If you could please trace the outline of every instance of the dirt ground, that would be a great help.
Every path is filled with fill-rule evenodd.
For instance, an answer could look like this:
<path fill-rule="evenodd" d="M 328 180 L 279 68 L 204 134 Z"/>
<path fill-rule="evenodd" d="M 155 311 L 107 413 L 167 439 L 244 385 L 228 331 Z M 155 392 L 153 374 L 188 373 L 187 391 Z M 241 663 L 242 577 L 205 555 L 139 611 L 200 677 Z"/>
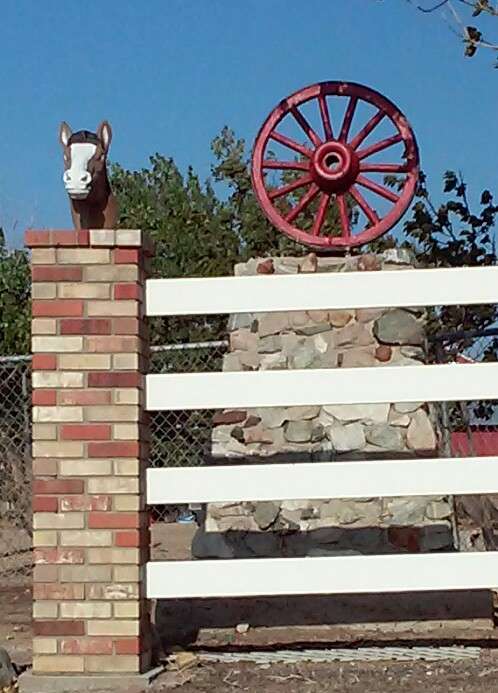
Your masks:
<path fill-rule="evenodd" d="M 190 650 L 287 649 L 299 643 L 308 648 L 321 647 L 375 645 L 478 645 L 482 647 L 480 660 L 400 663 L 392 661 L 318 664 L 314 663 L 255 665 L 244 663 L 218 664 L 198 662 L 181 673 L 167 672 L 160 676 L 148 690 L 153 693 L 177 690 L 181 693 L 237 693 L 241 691 L 272 693 L 340 692 L 347 693 L 498 693 L 498 638 L 491 619 L 491 599 L 489 591 L 463 594 L 375 595 L 246 600 L 193 600 L 174 602 L 159 602 L 156 606 L 156 623 L 165 649 L 177 641 Z M 17 666 L 24 669 L 31 662 L 31 591 L 26 584 L 0 589 L 0 645 L 6 648 Z M 154 530 L 155 559 L 188 558 L 192 527 L 176 525 Z M 250 623 L 250 629 L 242 634 L 237 632 L 237 624 Z M 136 693 L 123 688 L 115 688 L 120 693 Z"/>

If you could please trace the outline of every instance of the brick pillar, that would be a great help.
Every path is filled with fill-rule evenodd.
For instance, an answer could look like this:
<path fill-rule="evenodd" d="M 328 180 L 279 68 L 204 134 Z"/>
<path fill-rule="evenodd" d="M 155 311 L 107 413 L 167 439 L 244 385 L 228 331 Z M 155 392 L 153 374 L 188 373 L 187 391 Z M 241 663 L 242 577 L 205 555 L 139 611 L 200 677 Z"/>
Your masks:
<path fill-rule="evenodd" d="M 122 673 L 137 675 L 150 669 L 150 619 L 142 582 L 144 565 L 148 559 L 149 537 L 144 501 L 148 430 L 143 398 L 144 376 L 147 366 L 147 343 L 142 311 L 147 250 L 140 230 L 93 230 L 89 231 L 27 231 L 26 243 L 32 250 L 33 300 L 33 432 L 34 602 L 33 679 L 38 679 L 37 686 L 50 675 L 92 676 Z"/>

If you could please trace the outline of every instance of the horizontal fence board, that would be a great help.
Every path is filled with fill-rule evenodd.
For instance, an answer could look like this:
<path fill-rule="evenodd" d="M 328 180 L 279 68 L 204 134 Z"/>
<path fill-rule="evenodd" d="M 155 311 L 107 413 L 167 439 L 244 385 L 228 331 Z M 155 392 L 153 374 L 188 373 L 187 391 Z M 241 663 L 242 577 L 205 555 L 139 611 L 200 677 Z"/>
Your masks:
<path fill-rule="evenodd" d="M 147 503 L 160 504 L 256 501 L 377 497 L 475 494 L 498 493 L 498 461 L 495 457 L 449 459 L 417 459 L 347 462 L 287 464 L 233 465 L 220 467 L 147 469 Z"/>
<path fill-rule="evenodd" d="M 451 268 L 368 272 L 286 275 L 273 276 L 167 279 L 149 279 L 146 286 L 146 314 L 150 316 L 209 314 L 361 308 L 474 304 L 498 303 L 498 266 L 473 268 Z"/>
<path fill-rule="evenodd" d="M 149 410 L 176 410 L 314 405 L 421 401 L 422 402 L 496 399 L 498 394 L 498 363 L 480 363 L 476 364 L 455 364 L 373 367 L 365 368 L 204 373 L 196 374 L 149 374 L 146 379 L 147 391 L 146 405 Z"/>
<path fill-rule="evenodd" d="M 147 598 L 189 598 L 242 597 L 280 595 L 406 592 L 415 591 L 483 589 L 496 587 L 498 582 L 498 552 L 456 553 L 402 555 L 258 559 L 152 562 L 147 564 Z"/>

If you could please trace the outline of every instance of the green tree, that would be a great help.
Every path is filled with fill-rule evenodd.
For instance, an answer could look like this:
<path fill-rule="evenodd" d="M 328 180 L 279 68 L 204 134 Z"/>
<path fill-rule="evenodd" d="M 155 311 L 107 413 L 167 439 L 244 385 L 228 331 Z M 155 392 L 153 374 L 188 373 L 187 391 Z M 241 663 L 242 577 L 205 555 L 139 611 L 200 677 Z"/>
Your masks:
<path fill-rule="evenodd" d="M 15 250 L 9 251 L 6 245 L 3 231 L 0 227 L 0 355 L 12 355 L 29 353 L 30 349 L 29 339 L 30 327 L 30 271 L 28 254 L 22 250 Z"/>

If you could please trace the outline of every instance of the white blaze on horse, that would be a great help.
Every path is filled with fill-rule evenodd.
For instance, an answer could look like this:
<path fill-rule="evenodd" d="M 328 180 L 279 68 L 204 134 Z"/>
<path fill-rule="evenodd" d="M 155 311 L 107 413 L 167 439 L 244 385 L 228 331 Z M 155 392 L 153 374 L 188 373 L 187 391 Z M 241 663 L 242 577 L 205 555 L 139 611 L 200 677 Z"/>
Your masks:
<path fill-rule="evenodd" d="M 107 173 L 107 157 L 112 137 L 112 130 L 108 121 L 103 121 L 98 128 L 96 133 L 84 130 L 73 133 L 69 125 L 65 122 L 61 123 L 59 135 L 64 154 L 64 168 L 63 181 L 70 200 L 73 222 L 76 229 L 116 228 L 118 218 L 118 203 L 112 192 Z"/>

